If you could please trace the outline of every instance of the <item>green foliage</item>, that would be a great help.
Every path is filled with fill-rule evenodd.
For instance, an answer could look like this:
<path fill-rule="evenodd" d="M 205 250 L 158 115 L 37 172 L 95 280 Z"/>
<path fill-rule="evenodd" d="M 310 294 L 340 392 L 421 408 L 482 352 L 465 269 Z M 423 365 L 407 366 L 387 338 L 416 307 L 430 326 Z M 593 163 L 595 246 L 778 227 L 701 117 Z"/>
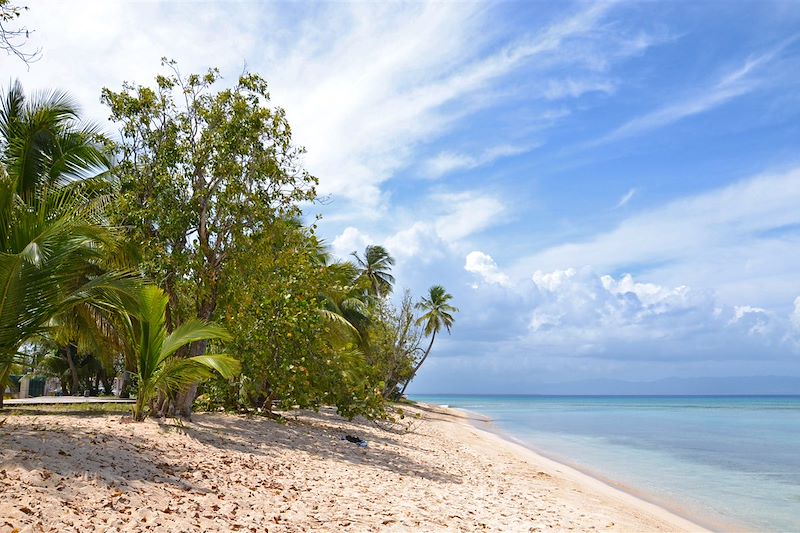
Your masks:
<path fill-rule="evenodd" d="M 395 259 L 380 245 L 369 246 L 350 263 L 331 263 L 314 230 L 301 224 L 301 204 L 314 200 L 316 180 L 298 164 L 302 150 L 292 144 L 291 130 L 282 109 L 270 107 L 266 82 L 256 74 L 242 74 L 232 87 L 217 90 L 218 71 L 182 77 L 173 62 L 165 62 L 169 72 L 156 78 L 154 88 L 124 84 L 120 93 L 104 88 L 102 98 L 121 130 L 122 145 L 116 147 L 93 126 L 82 124 L 68 95 L 54 91 L 31 103 L 17 84 L 11 87 L 0 110 L 0 384 L 5 379 L 24 342 L 35 342 L 49 353 L 39 361 L 39 370 L 60 379 L 65 390 L 98 389 L 98 382 L 123 366 L 133 371 L 138 393 L 133 415 L 140 420 L 150 411 L 165 413 L 170 405 L 187 415 L 197 383 L 204 382 L 203 408 L 260 408 L 270 412 L 275 400 L 284 408 L 334 405 L 343 416 L 387 417 L 384 399 L 399 395 L 428 355 L 437 332 L 453 325 L 451 295 L 438 285 L 416 306 L 425 313 L 417 318 L 408 292 L 396 308 L 389 300 L 395 281 L 391 271 Z M 227 355 L 206 355 L 208 342 L 224 343 Z M 143 286 L 128 268 L 156 282 L 157 286 Z M 119 162 L 110 180 L 111 148 Z M 427 351 L 419 348 L 423 335 L 431 337 Z M 214 317 L 228 328 L 211 323 Z"/>
<path fill-rule="evenodd" d="M 340 322 L 330 320 L 327 314 L 321 312 L 323 300 L 321 294 L 333 284 L 337 269 L 328 267 L 320 261 L 319 244 L 312 232 L 290 221 L 278 220 L 269 229 L 251 237 L 248 257 L 242 257 L 230 262 L 227 280 L 225 308 L 226 318 L 234 337 L 229 347 L 243 362 L 243 373 L 237 400 L 245 406 L 262 407 L 269 411 L 273 400 L 278 399 L 284 407 L 317 408 L 324 404 L 335 405 L 343 416 L 383 416 L 382 387 L 378 374 L 366 362 L 363 355 L 352 342 L 343 343 L 335 334 Z"/>
<path fill-rule="evenodd" d="M 158 393 L 168 396 L 173 394 L 189 383 L 205 380 L 212 376 L 215 372 L 227 379 L 233 378 L 240 370 L 240 363 L 235 359 L 226 355 L 203 355 L 191 357 L 176 357 L 177 350 L 188 344 L 209 339 L 228 340 L 230 336 L 224 327 L 194 319 L 186 322 L 169 334 L 166 329 L 166 319 L 167 297 L 162 290 L 154 286 L 146 286 L 141 290 L 132 333 L 137 359 L 136 373 L 138 380 L 138 393 L 133 413 L 135 420 L 142 420 L 146 416 L 148 407 Z"/>
<path fill-rule="evenodd" d="M 277 219 L 300 214 L 299 203 L 314 199 L 317 180 L 300 167 L 298 159 L 303 151 L 292 145 L 291 130 L 282 109 L 268 107 L 269 95 L 266 82 L 256 74 L 243 73 L 232 88 L 213 91 L 220 74 L 215 68 L 202 75 L 181 76 L 174 62 L 163 61 L 170 73 L 157 76 L 155 88 L 125 84 L 119 93 L 104 88 L 101 99 L 110 107 L 112 119 L 120 124 L 122 139 L 117 170 L 122 188 L 122 197 L 116 209 L 120 223 L 133 228 L 131 237 L 143 250 L 143 272 L 166 290 L 170 297 L 171 323 L 179 324 L 190 316 L 211 320 L 216 308 L 226 262 L 246 252 L 246 242 L 249 235 L 263 231 Z"/>
<path fill-rule="evenodd" d="M 250 256 L 251 237 L 265 231 L 280 219 L 300 215 L 299 203 L 314 200 L 316 180 L 298 164 L 302 150 L 292 144 L 291 130 L 282 109 L 269 107 L 267 84 L 259 75 L 244 73 L 231 88 L 214 90 L 220 74 L 214 68 L 202 75 L 181 76 L 174 62 L 163 60 L 168 73 L 156 77 L 154 88 L 125 83 L 120 93 L 104 88 L 101 99 L 110 107 L 112 119 L 120 125 L 122 141 L 117 169 L 122 191 L 114 220 L 131 229 L 130 238 L 142 251 L 141 271 L 165 290 L 169 298 L 167 325 L 171 329 L 194 317 L 207 321 L 219 316 L 217 306 L 228 284 L 229 264 Z M 188 416 L 194 395 L 191 385 L 177 401 L 179 411 Z M 190 351 L 201 355 L 205 345 L 195 342 Z"/>
<path fill-rule="evenodd" d="M 383 396 L 387 398 L 396 398 L 398 385 L 406 382 L 412 378 L 414 365 L 423 352 L 419 346 L 423 332 L 416 326 L 411 293 L 406 291 L 399 307 L 396 307 L 386 300 L 380 300 L 374 303 L 371 309 L 372 319 L 367 331 L 369 342 L 366 350 L 368 362 L 382 377 L 384 384 Z"/>
<path fill-rule="evenodd" d="M 48 330 L 51 320 L 80 306 L 99 314 L 114 312 L 126 306 L 126 294 L 136 285 L 129 271 L 98 269 L 106 252 L 115 247 L 115 233 L 104 224 L 104 210 L 111 192 L 103 178 L 106 164 L 102 141 L 93 126 L 80 125 L 75 107 L 64 93 L 51 93 L 34 100 L 26 98 L 19 84 L 14 84 L 4 97 L 0 111 L 0 387 L 3 384 L 22 344 L 35 335 L 42 335 Z"/>
<path fill-rule="evenodd" d="M 417 325 L 424 325 L 425 336 L 435 335 L 444 327 L 449 333 L 454 322 L 453 313 L 457 313 L 459 310 L 448 303 L 452 299 L 452 295 L 448 293 L 441 285 L 435 285 L 430 288 L 427 296 L 422 298 L 421 302 L 416 305 L 416 308 L 425 312 L 422 316 L 417 319 Z"/>
<path fill-rule="evenodd" d="M 401 396 L 404 392 L 408 385 L 429 356 L 436 334 L 444 327 L 449 334 L 455 321 L 453 314 L 458 312 L 458 309 L 449 304 L 453 297 L 440 285 L 435 285 L 430 288 L 427 296 L 422 298 L 420 302 L 416 304 L 416 308 L 425 312 L 416 321 L 416 325 L 424 325 L 424 332 L 426 336 L 430 336 L 430 342 L 422 357 L 415 365 L 409 378 L 400 391 Z"/>
<path fill-rule="evenodd" d="M 391 268 L 394 264 L 395 260 L 383 246 L 377 245 L 370 245 L 365 248 L 363 259 L 356 251 L 351 254 L 354 258 L 361 277 L 365 279 L 369 284 L 369 290 L 370 294 L 379 298 L 383 296 L 388 296 L 391 292 L 396 279 L 390 274 Z"/>

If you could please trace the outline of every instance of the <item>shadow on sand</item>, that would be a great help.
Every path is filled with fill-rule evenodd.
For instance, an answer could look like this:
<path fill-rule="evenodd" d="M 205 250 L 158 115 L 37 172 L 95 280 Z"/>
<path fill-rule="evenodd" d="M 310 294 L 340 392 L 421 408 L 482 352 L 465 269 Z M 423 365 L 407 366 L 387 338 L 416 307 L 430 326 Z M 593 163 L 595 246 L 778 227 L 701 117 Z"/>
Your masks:
<path fill-rule="evenodd" d="M 170 484 L 185 491 L 207 492 L 195 485 L 196 471 L 205 453 L 224 457 L 231 469 L 247 467 L 257 461 L 262 469 L 273 463 L 287 462 L 286 450 L 298 451 L 329 460 L 368 466 L 405 475 L 413 475 L 444 483 L 457 483 L 461 480 L 422 461 L 417 461 L 400 452 L 410 445 L 402 435 L 381 429 L 366 420 L 347 422 L 331 411 L 316 413 L 302 412 L 296 420 L 291 416 L 284 425 L 262 417 L 250 417 L 221 414 L 197 414 L 190 423 L 178 424 L 169 419 L 156 427 L 151 421 L 142 425 L 130 422 L 128 418 L 97 411 L 89 407 L 55 415 L 52 411 L 26 407 L 23 416 L 8 416 L 0 431 L 0 472 L 19 467 L 26 471 L 43 471 L 67 482 L 70 477 L 87 476 L 112 485 L 123 487 L 136 480 Z M 347 434 L 355 434 L 369 441 L 369 448 L 361 448 L 340 438 Z M 181 434 L 178 439 L 159 439 L 159 433 L 176 432 Z M 303 460 L 301 454 L 288 460 Z M 99 425 L 95 417 L 106 417 Z M 0 412 L 1 422 L 8 412 Z M 246 454 L 237 457 L 227 452 Z"/>

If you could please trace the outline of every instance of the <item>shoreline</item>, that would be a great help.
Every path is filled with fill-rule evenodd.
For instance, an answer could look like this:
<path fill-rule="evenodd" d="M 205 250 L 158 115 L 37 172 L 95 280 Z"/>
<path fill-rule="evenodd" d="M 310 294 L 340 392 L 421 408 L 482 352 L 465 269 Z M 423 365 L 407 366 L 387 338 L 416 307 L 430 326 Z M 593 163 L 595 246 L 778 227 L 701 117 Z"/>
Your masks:
<path fill-rule="evenodd" d="M 541 450 L 534 448 L 495 426 L 491 417 L 474 411 L 448 406 L 447 407 L 420 402 L 416 404 L 432 410 L 440 410 L 454 418 L 453 423 L 461 423 L 478 433 L 481 438 L 500 444 L 528 463 L 539 466 L 544 465 L 580 484 L 592 490 L 601 492 L 621 502 L 675 526 L 677 530 L 698 531 L 709 533 L 724 531 L 744 531 L 743 529 L 724 524 L 717 523 L 712 520 L 701 520 L 661 502 L 654 501 L 645 494 L 635 489 L 586 469 L 553 457 Z"/>
<path fill-rule="evenodd" d="M 0 518 L 0 533 L 17 529 L 30 531 L 99 530 L 111 533 L 156 531 L 264 531 L 294 533 L 307 531 L 398 532 L 425 531 L 603 531 L 628 533 L 698 531 L 708 530 L 470 423 L 475 416 L 423 405 L 405 407 L 405 420 L 392 425 L 339 418 L 332 409 L 292 412 L 284 425 L 263 418 L 220 413 L 198 413 L 191 422 L 147 420 L 138 424 L 118 415 L 19 414 L 6 417 L 0 437 Z M 341 438 L 352 434 L 369 442 L 363 449 Z"/>

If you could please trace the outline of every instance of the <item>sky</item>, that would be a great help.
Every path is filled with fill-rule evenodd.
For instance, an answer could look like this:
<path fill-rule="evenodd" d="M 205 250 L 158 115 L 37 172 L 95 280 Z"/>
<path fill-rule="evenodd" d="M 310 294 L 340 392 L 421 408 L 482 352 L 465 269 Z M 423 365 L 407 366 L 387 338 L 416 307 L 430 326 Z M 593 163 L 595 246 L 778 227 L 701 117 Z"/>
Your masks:
<path fill-rule="evenodd" d="M 177 60 L 184 74 L 219 67 L 227 84 L 246 68 L 270 82 L 272 103 L 285 108 L 297 144 L 306 147 L 305 166 L 319 178 L 322 201 L 306 209 L 309 218 L 320 213 L 319 232 L 340 259 L 368 244 L 383 244 L 396 259 L 397 294 L 406 288 L 418 297 L 434 284 L 444 284 L 460 311 L 451 334 L 438 336 L 431 355 L 409 393 L 529 393 L 542 384 L 601 379 L 648 381 L 671 377 L 800 376 L 800 3 L 795 1 L 679 2 L 415 2 L 411 3 L 179 2 L 56 2 L 37 0 L 23 16 L 42 58 L 27 68 L 15 58 L 0 56 L 4 83 L 19 77 L 27 91 L 57 87 L 71 91 L 88 117 L 113 135 L 116 130 L 99 100 L 101 87 L 120 88 L 124 80 L 151 86 L 163 56 Z"/>

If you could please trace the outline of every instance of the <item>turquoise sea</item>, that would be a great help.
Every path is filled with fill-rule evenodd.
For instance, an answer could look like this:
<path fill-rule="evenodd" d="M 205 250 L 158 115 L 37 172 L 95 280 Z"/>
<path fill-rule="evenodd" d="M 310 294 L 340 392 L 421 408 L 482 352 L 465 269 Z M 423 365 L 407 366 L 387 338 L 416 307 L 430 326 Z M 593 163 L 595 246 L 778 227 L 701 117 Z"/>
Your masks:
<path fill-rule="evenodd" d="M 413 400 L 467 410 L 489 416 L 496 430 L 538 452 L 619 486 L 713 529 L 785 532 L 800 532 L 800 396 L 717 397 L 567 396 L 498 396 L 412 395 Z"/>

